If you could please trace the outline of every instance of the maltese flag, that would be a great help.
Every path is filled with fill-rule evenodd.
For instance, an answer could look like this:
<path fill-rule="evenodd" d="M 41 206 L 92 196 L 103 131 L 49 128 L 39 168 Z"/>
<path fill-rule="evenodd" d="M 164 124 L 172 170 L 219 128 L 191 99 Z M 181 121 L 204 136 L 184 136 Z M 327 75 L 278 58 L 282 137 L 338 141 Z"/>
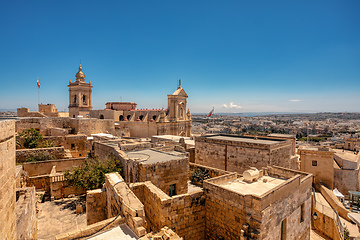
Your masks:
<path fill-rule="evenodd" d="M 213 116 L 214 110 L 214 106 L 213 108 L 208 115 L 209 118 L 212 114 Z"/>
<path fill-rule="evenodd" d="M 40 87 L 39 77 L 37 80 L 37 85 L 39 89 Z"/>

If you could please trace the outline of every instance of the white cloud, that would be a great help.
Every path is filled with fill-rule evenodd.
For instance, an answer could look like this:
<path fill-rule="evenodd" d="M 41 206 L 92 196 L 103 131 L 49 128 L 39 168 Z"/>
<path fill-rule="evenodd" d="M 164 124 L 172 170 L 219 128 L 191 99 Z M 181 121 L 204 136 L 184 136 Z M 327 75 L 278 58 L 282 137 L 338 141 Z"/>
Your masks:
<path fill-rule="evenodd" d="M 223 104 L 223 108 L 236 109 L 241 109 L 242 107 L 238 105 L 234 104 L 234 102 L 230 102 L 230 104 L 229 105 L 225 104 Z"/>
<path fill-rule="evenodd" d="M 299 102 L 303 100 L 293 99 L 288 101 L 293 102 Z"/>

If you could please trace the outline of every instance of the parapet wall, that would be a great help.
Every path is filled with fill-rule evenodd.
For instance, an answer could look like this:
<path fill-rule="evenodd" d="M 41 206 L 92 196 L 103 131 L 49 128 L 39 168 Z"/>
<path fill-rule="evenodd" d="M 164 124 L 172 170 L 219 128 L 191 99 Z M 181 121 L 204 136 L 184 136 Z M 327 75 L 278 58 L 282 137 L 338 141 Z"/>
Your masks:
<path fill-rule="evenodd" d="M 6 121 L 0 121 L 0 187 L 0 236 L 4 239 L 16 239 L 16 224 L 15 205 L 16 201 L 15 182 L 15 126 L 15 122 L 12 120 L 8 120 Z"/>

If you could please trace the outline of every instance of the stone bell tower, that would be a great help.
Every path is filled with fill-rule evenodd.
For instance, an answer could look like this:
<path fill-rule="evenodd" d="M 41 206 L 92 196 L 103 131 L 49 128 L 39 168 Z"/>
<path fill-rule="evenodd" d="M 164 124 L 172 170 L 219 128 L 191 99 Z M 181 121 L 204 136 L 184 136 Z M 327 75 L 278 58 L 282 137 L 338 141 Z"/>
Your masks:
<path fill-rule="evenodd" d="M 178 88 L 172 95 L 168 95 L 168 109 L 169 111 L 168 115 L 169 121 L 187 120 L 187 114 L 186 110 L 187 104 L 187 100 L 188 96 L 184 90 L 181 86 L 181 83 L 179 79 L 179 84 Z"/>
<path fill-rule="evenodd" d="M 68 87 L 69 89 L 69 117 L 75 118 L 76 116 L 81 115 L 84 117 L 87 117 L 92 109 L 92 90 L 91 81 L 88 83 L 85 82 L 85 75 L 82 71 L 82 68 L 80 63 L 79 69 L 75 76 L 77 81 L 73 82 L 70 80 Z"/>

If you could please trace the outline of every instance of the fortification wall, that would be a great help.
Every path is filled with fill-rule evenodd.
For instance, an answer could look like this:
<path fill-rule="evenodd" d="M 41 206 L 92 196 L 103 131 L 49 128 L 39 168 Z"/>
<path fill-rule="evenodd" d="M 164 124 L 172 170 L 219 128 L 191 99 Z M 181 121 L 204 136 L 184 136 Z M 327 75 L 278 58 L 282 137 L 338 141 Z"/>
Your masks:
<path fill-rule="evenodd" d="M 16 239 L 16 222 L 15 205 L 16 203 L 15 180 L 15 122 L 11 120 L 5 121 L 0 121 L 0 186 L 0 234 L 4 239 Z"/>

